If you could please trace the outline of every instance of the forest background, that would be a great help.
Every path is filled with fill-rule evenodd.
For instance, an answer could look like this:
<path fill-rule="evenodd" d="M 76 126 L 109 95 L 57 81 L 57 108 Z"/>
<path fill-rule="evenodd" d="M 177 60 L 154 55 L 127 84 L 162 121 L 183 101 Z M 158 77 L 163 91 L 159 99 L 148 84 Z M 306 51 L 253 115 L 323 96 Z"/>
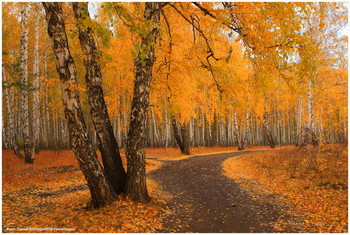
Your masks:
<path fill-rule="evenodd" d="M 166 8 L 167 18 L 162 18 L 160 38 L 156 47 L 155 75 L 151 82 L 151 97 L 147 123 L 147 147 L 177 147 L 176 138 L 172 133 L 174 120 L 179 127 L 188 129 L 191 146 L 235 145 L 238 141 L 241 145 L 294 144 L 300 142 L 304 131 L 310 129 L 318 139 L 327 142 L 345 142 L 347 137 L 347 36 L 343 35 L 347 21 L 344 15 L 344 10 L 334 3 L 310 9 L 310 17 L 289 31 L 298 30 L 305 31 L 296 38 L 291 38 L 284 29 L 271 33 L 272 26 L 255 22 L 253 18 L 248 20 L 255 23 L 251 28 L 260 27 L 249 40 L 235 35 L 219 23 L 192 6 L 183 4 L 184 11 L 201 16 L 199 32 L 170 6 Z M 29 107 L 28 117 L 30 134 L 36 149 L 68 149 L 70 144 L 67 125 L 63 117 L 63 108 L 56 69 L 42 9 L 33 3 L 29 5 L 27 28 L 28 32 L 28 81 L 24 82 L 20 80 L 20 41 L 21 35 L 20 14 L 21 8 L 20 3 L 3 3 L 3 101 L 3 147 L 8 147 L 14 135 L 20 148 L 24 145 L 24 131 L 21 127 L 20 101 L 21 91 L 28 91 Z M 99 61 L 102 70 L 104 95 L 114 132 L 118 143 L 123 148 L 126 142 L 133 89 L 134 63 L 139 37 L 117 14 L 103 8 L 104 4 L 92 4 L 93 26 L 100 56 Z M 84 115 L 90 116 L 84 79 L 84 60 L 79 43 L 74 17 L 65 4 L 64 11 L 71 52 L 77 68 L 78 88 Z M 93 144 L 98 145 L 91 118 L 86 118 L 87 128 Z M 140 6 L 136 4 L 125 4 L 130 12 L 137 11 L 141 14 Z M 254 47 L 258 48 L 261 58 L 245 48 L 245 40 L 249 48 Z M 278 18 L 278 14 L 289 12 L 272 12 L 264 17 Z M 12 114 L 14 128 L 10 126 L 9 108 Z M 266 39 L 272 39 L 270 46 L 266 46 Z M 190 14 L 187 18 L 198 24 Z M 272 143 L 267 136 L 270 128 Z M 212 53 L 216 55 L 207 57 Z"/>

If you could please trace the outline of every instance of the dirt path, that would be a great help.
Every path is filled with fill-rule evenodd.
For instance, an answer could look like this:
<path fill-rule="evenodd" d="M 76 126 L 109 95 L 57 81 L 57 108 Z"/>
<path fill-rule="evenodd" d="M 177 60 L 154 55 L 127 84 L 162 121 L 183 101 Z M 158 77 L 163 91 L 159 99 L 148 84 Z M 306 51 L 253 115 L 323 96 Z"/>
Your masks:
<path fill-rule="evenodd" d="M 165 219 L 164 229 L 157 232 L 199 232 L 203 233 L 208 232 L 215 233 L 222 232 L 231 233 L 238 232 L 242 233 L 249 232 L 276 232 L 268 223 L 275 221 L 280 217 L 286 216 L 278 213 L 275 205 L 259 202 L 255 200 L 240 188 L 239 184 L 233 180 L 223 175 L 222 162 L 231 157 L 247 154 L 252 152 L 236 152 L 234 153 L 226 153 L 193 157 L 179 161 L 166 161 L 163 167 L 151 173 L 150 176 L 161 184 L 164 190 L 173 195 L 172 199 L 169 204 L 169 208 L 176 213 L 168 215 Z M 283 231 L 286 232 L 297 232 L 295 231 Z"/>

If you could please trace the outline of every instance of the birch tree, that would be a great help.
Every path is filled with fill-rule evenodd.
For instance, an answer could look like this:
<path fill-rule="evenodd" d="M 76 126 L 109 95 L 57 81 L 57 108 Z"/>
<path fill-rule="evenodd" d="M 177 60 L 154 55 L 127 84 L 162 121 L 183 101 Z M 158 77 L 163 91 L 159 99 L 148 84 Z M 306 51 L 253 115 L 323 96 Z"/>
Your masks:
<path fill-rule="evenodd" d="M 57 71 L 60 77 L 65 116 L 67 121 L 72 148 L 89 187 L 91 196 L 91 207 L 98 208 L 104 206 L 112 202 L 115 198 L 115 196 L 113 188 L 107 179 L 104 171 L 98 160 L 90 140 L 83 115 L 80 103 L 79 94 L 77 89 L 76 70 L 75 64 L 70 52 L 65 26 L 64 19 L 62 13 L 62 3 L 55 3 L 42 3 L 45 9 L 48 26 L 48 33 L 51 39 L 53 51 L 55 55 Z"/>
<path fill-rule="evenodd" d="M 9 128 L 8 127 L 9 135 L 9 146 L 14 152 L 14 153 L 18 158 L 23 159 L 23 157 L 19 150 L 16 137 L 15 121 L 14 116 L 14 108 L 13 91 L 13 87 L 8 84 L 7 82 L 6 73 L 4 65 L 2 65 L 2 69 L 3 87 L 5 87 L 4 92 L 4 99 L 3 99 L 6 103 L 6 107 L 8 116 Z"/>
<path fill-rule="evenodd" d="M 33 133 L 33 143 L 35 150 L 35 152 L 39 152 L 39 148 L 40 120 L 40 109 L 39 88 L 39 28 L 40 18 L 39 9 L 35 9 L 34 14 L 34 47 L 33 68 L 33 85 L 34 89 L 32 93 L 33 97 L 33 109 L 32 116 L 33 123 L 32 127 Z M 39 7 L 39 4 L 35 4 L 35 7 Z"/>
<path fill-rule="evenodd" d="M 140 34 L 141 40 L 140 50 L 135 61 L 134 91 L 131 110 L 130 123 L 127 141 L 126 151 L 127 161 L 127 180 L 125 192 L 131 199 L 136 201 L 145 202 L 150 199 L 148 193 L 146 185 L 145 158 L 145 130 L 147 122 L 147 110 L 149 103 L 150 82 L 152 77 L 152 71 L 155 58 L 155 47 L 159 32 L 160 17 L 161 3 L 157 2 L 146 2 L 145 4 L 143 29 L 144 33 Z"/>
<path fill-rule="evenodd" d="M 89 25 L 91 20 L 89 15 L 87 3 L 73 3 L 74 14 L 77 21 L 77 26 L 79 34 L 79 40 L 83 53 L 86 57 L 85 61 L 84 61 L 86 73 L 85 78 L 87 85 L 87 91 L 90 108 L 90 112 L 97 136 L 99 147 L 102 157 L 105 172 L 108 179 L 118 194 L 122 192 L 125 186 L 126 180 L 126 173 L 123 167 L 118 145 L 115 138 L 105 102 L 102 86 L 102 77 L 100 65 L 98 63 L 99 57 L 95 41 L 91 31 L 93 30 Z"/>
<path fill-rule="evenodd" d="M 24 159 L 25 163 L 33 164 L 34 160 L 34 153 L 33 144 L 30 133 L 29 118 L 29 99 L 28 92 L 29 94 L 28 73 L 28 34 L 27 23 L 28 5 L 25 3 L 23 3 L 21 11 L 21 48 L 20 52 L 21 56 L 21 87 L 22 85 L 21 94 L 21 121 L 23 130 L 24 144 Z"/>

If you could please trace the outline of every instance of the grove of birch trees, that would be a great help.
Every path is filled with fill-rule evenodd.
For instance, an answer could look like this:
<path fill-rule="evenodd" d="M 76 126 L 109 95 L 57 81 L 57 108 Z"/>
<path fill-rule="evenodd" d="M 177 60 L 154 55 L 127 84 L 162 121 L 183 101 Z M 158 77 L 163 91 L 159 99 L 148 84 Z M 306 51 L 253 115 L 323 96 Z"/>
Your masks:
<path fill-rule="evenodd" d="M 343 34 L 347 23 L 347 7 L 342 3 L 311 2 L 285 3 L 270 2 L 198 3 L 173 2 L 159 3 L 14 3 L 2 3 L 3 16 L 2 53 L 3 124 L 2 146 L 13 150 L 15 154 L 28 164 L 35 164 L 35 154 L 44 149 L 69 149 L 73 150 L 90 188 L 92 206 L 98 208 L 111 202 L 122 192 L 135 201 L 145 202 L 149 200 L 145 175 L 145 148 L 179 147 L 182 153 L 190 155 L 192 146 L 229 146 L 243 150 L 246 146 L 267 145 L 273 148 L 278 145 L 317 146 L 321 143 L 346 143 L 348 133 L 347 88 L 348 60 L 347 36 Z M 120 155 L 120 148 L 126 149 L 127 169 L 124 169 Z M 102 163 L 97 160 L 96 150 L 101 151 Z"/>

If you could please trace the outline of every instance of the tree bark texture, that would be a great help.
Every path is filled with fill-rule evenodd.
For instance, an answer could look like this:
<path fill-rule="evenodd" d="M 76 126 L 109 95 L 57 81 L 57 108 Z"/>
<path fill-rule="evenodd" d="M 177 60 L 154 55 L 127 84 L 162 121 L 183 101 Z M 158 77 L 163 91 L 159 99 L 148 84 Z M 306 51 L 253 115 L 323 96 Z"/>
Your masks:
<path fill-rule="evenodd" d="M 182 154 L 190 155 L 190 145 L 189 147 L 190 141 L 189 124 L 184 124 L 180 125 L 180 132 L 179 130 L 179 126 L 175 116 L 173 115 L 172 114 L 171 119 L 175 139 L 180 149 Z"/>
<path fill-rule="evenodd" d="M 268 142 L 271 148 L 275 148 L 275 142 L 273 137 L 273 133 L 272 132 L 268 121 L 269 117 L 268 113 L 265 109 L 267 104 L 267 99 L 265 94 L 264 97 L 264 117 L 263 124 L 265 128 L 266 133 Z"/>
<path fill-rule="evenodd" d="M 84 118 L 82 112 L 77 88 L 76 73 L 76 68 L 72 57 L 69 48 L 62 11 L 61 3 L 49 2 L 51 3 L 43 3 L 45 9 L 48 26 L 48 33 L 52 41 L 53 51 L 55 55 L 57 71 L 60 77 L 65 115 L 68 125 L 71 144 L 74 153 L 79 163 L 79 165 L 87 181 L 91 195 L 91 207 L 98 208 L 104 206 L 112 202 L 115 198 L 115 194 L 113 189 L 106 177 L 103 169 L 98 160 L 90 140 L 88 134 Z"/>
<path fill-rule="evenodd" d="M 184 151 L 181 153 L 188 155 L 190 155 L 190 128 L 189 123 L 185 123 L 181 125 L 182 145 L 183 143 Z"/>
<path fill-rule="evenodd" d="M 15 133 L 16 133 L 15 126 L 15 121 L 13 112 L 14 110 L 13 91 L 12 87 L 8 87 L 4 89 L 4 99 L 5 99 L 8 116 L 9 128 L 9 146 L 14 152 L 14 153 L 18 158 L 23 159 L 23 157 L 19 150 Z M 4 66 L 2 68 L 3 84 L 7 85 L 7 81 L 6 74 Z"/>
<path fill-rule="evenodd" d="M 33 143 L 35 150 L 35 152 L 39 152 L 39 148 L 40 120 L 40 110 L 39 89 L 39 25 L 40 19 L 39 10 L 35 10 L 34 36 L 34 48 L 33 69 L 33 82 L 34 90 L 32 94 L 33 94 L 33 110 L 32 114 L 33 118 L 33 129 L 32 127 L 33 133 Z M 39 5 L 39 2 L 35 4 Z"/>
<path fill-rule="evenodd" d="M 246 124 L 245 128 L 244 143 L 246 147 L 249 143 L 250 131 L 250 121 L 249 108 L 247 105 L 246 110 Z"/>
<path fill-rule="evenodd" d="M 318 146 L 318 142 L 316 133 L 315 128 L 315 123 L 313 109 L 313 100 L 312 87 L 312 83 L 311 79 L 308 79 L 308 85 L 307 102 L 307 106 L 308 120 L 305 129 L 305 133 L 303 146 L 304 146 L 310 143 L 314 145 L 314 146 Z"/>
<path fill-rule="evenodd" d="M 244 140 L 239 129 L 238 124 L 238 120 L 236 112 L 236 110 L 234 110 L 234 131 L 237 143 L 238 150 L 243 150 L 245 149 L 244 144 Z"/>
<path fill-rule="evenodd" d="M 302 110 L 303 100 L 301 95 L 299 98 L 297 109 L 296 124 L 296 146 L 299 147 L 303 144 L 302 141 Z"/>
<path fill-rule="evenodd" d="M 24 161 L 29 164 L 33 164 L 34 160 L 34 154 L 30 132 L 29 119 L 29 107 L 28 84 L 28 42 L 27 17 L 28 7 L 27 3 L 23 3 L 21 11 L 21 46 L 20 50 L 21 60 L 21 81 L 22 85 L 21 94 L 21 121 L 23 130 L 24 144 Z"/>
<path fill-rule="evenodd" d="M 74 14 L 77 21 L 77 26 L 79 34 L 79 40 L 83 53 L 86 57 L 84 62 L 86 71 L 85 79 L 87 84 L 87 89 L 88 99 L 90 107 L 90 111 L 97 137 L 98 144 L 102 157 L 105 172 L 108 179 L 117 194 L 122 193 L 124 189 L 126 181 L 126 173 L 122 164 L 118 145 L 114 135 L 112 125 L 109 117 L 102 87 L 102 77 L 100 65 L 98 63 L 99 56 L 95 41 L 90 27 L 86 26 L 90 22 L 90 18 L 88 10 L 88 4 L 82 2 L 80 3 L 73 3 Z"/>
<path fill-rule="evenodd" d="M 127 167 L 127 175 L 126 194 L 130 199 L 141 202 L 146 202 L 150 200 L 146 185 L 145 158 L 145 132 L 147 121 L 147 110 L 149 103 L 150 81 L 152 77 L 152 70 L 155 59 L 155 47 L 159 32 L 161 3 L 157 2 L 146 2 L 145 5 L 144 18 L 148 32 L 141 35 L 141 42 L 139 54 L 135 61 L 135 70 L 134 91 L 131 110 L 130 125 L 128 135 L 126 150 L 126 154 L 128 162 Z"/>
<path fill-rule="evenodd" d="M 174 115 L 171 116 L 171 121 L 173 128 L 174 135 L 176 142 L 178 145 L 182 153 L 185 151 L 184 148 L 181 135 L 178 127 L 178 124 Z"/>

